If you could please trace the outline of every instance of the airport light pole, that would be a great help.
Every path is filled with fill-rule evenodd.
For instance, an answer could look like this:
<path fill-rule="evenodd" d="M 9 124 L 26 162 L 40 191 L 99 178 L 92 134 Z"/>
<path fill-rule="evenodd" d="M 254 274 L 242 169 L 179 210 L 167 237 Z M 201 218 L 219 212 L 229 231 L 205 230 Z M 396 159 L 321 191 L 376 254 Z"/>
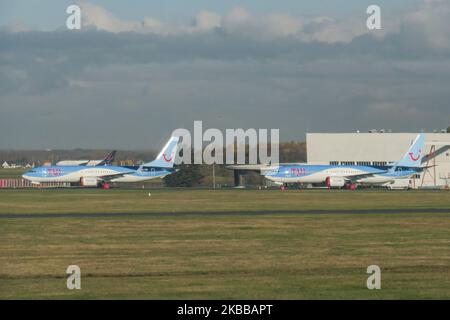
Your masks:
<path fill-rule="evenodd" d="M 216 187 L 215 172 L 215 163 L 213 163 L 213 189 L 217 188 Z"/>

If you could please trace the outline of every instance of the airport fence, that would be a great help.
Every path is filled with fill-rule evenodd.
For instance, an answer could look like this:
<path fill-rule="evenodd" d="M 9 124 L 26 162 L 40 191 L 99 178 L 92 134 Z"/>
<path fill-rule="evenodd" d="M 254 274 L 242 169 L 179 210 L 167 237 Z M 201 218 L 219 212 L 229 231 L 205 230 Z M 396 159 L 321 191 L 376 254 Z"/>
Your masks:
<path fill-rule="evenodd" d="M 0 179 L 0 189 L 11 189 L 32 188 L 61 188 L 70 187 L 70 183 L 60 182 L 52 182 L 37 184 L 33 184 L 29 181 L 24 179 Z"/>

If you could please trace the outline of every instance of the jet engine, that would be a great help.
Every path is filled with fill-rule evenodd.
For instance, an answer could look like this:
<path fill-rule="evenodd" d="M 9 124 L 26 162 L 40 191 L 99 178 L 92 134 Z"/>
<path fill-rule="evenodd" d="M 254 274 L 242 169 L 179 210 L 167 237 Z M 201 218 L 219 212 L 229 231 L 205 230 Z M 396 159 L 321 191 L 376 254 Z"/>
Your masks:
<path fill-rule="evenodd" d="M 346 182 L 344 178 L 340 177 L 327 177 L 325 181 L 326 186 L 331 188 L 332 187 L 342 187 L 344 186 Z"/>

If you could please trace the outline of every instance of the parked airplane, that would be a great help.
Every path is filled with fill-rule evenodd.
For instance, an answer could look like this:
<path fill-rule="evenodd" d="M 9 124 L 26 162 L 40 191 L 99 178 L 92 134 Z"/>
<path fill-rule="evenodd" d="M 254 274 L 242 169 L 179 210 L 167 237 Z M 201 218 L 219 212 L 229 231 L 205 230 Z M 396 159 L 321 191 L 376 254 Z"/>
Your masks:
<path fill-rule="evenodd" d="M 179 137 L 171 137 L 154 161 L 146 163 L 138 167 L 129 167 L 115 166 L 107 164 L 100 166 L 57 166 L 41 167 L 35 168 L 21 176 L 35 184 L 47 182 L 66 182 L 76 185 L 93 187 L 102 186 L 109 189 L 109 182 L 141 182 L 157 178 L 162 178 L 176 171 L 173 168 L 178 145 Z"/>
<path fill-rule="evenodd" d="M 297 164 L 289 164 L 274 166 L 266 168 L 261 168 L 261 173 L 268 179 L 282 185 L 289 183 L 324 183 L 329 187 L 343 187 L 348 185 L 355 189 L 357 184 L 380 185 L 390 182 L 396 179 L 408 178 L 422 171 L 421 162 L 424 152 L 425 137 L 424 134 L 419 134 L 401 160 L 397 162 L 384 167 L 352 165 L 319 165 Z"/>
<path fill-rule="evenodd" d="M 56 166 L 98 166 L 111 165 L 113 161 L 114 162 L 116 154 L 116 150 L 115 150 L 108 154 L 104 160 L 63 160 L 56 163 Z"/>

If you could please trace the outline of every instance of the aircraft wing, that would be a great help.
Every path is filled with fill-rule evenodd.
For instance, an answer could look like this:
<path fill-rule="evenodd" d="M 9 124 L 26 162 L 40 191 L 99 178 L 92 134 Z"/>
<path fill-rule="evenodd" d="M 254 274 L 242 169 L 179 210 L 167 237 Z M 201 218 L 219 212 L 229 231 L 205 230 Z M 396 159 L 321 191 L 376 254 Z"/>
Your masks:
<path fill-rule="evenodd" d="M 370 173 L 361 174 L 357 175 L 346 176 L 344 177 L 347 181 L 348 180 L 352 182 L 355 182 L 360 179 L 365 178 L 371 177 L 377 174 L 381 174 L 389 172 L 385 170 L 383 171 L 379 170 L 381 171 Z"/>
<path fill-rule="evenodd" d="M 112 180 L 118 178 L 125 176 L 125 175 L 134 173 L 136 171 L 128 171 L 130 172 L 125 172 L 114 174 L 106 175 L 97 177 L 103 181 L 107 182 Z"/>

